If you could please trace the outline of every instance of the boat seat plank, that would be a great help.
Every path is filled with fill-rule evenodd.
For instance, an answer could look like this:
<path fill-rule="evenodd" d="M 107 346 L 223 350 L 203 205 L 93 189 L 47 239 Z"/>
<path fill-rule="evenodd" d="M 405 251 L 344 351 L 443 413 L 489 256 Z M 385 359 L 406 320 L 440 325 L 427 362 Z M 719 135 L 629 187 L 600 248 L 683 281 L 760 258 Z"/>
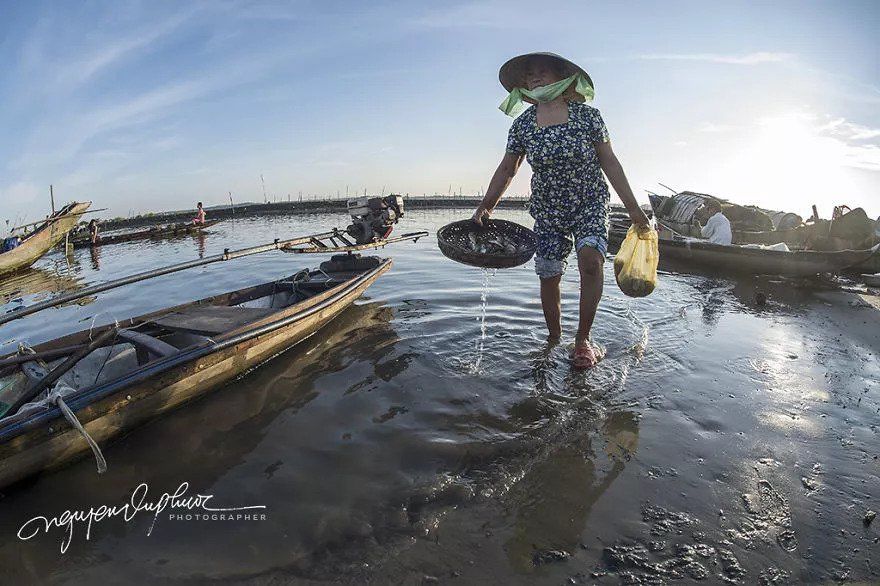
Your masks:
<path fill-rule="evenodd" d="M 241 306 L 222 306 L 206 305 L 188 307 L 169 313 L 152 320 L 151 323 L 166 329 L 210 336 L 233 330 L 255 321 L 275 312 L 279 309 L 239 307 Z"/>
<path fill-rule="evenodd" d="M 179 349 L 161 340 L 140 332 L 122 329 L 117 334 L 119 338 L 135 346 L 138 356 L 138 362 L 142 363 L 147 361 L 151 358 L 157 358 L 171 355 L 177 353 Z"/>

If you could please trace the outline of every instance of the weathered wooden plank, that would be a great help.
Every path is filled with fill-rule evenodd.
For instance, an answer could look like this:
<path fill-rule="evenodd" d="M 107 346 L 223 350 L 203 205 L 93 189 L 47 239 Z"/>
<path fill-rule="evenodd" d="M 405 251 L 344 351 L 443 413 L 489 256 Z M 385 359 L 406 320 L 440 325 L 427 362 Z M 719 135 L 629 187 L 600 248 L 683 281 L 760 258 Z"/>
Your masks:
<path fill-rule="evenodd" d="M 278 310 L 229 306 L 193 306 L 163 316 L 153 320 L 151 323 L 170 330 L 181 331 L 203 335 L 214 335 L 234 330 L 276 312 Z"/>

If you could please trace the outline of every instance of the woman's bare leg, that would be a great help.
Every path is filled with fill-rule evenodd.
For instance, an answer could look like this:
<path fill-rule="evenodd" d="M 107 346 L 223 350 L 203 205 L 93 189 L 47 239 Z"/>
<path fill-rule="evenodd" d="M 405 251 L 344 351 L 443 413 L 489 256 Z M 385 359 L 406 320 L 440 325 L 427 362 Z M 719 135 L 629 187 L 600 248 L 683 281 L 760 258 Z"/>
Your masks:
<path fill-rule="evenodd" d="M 540 292 L 543 311 L 550 339 L 554 340 L 561 337 L 561 302 L 560 283 L 562 275 L 548 278 L 540 278 Z"/>
<path fill-rule="evenodd" d="M 580 275 L 580 304 L 579 325 L 576 340 L 576 345 L 581 345 L 588 342 L 599 302 L 603 291 L 603 273 L 604 257 L 599 251 L 589 246 L 583 246 L 578 252 L 578 263 Z"/>

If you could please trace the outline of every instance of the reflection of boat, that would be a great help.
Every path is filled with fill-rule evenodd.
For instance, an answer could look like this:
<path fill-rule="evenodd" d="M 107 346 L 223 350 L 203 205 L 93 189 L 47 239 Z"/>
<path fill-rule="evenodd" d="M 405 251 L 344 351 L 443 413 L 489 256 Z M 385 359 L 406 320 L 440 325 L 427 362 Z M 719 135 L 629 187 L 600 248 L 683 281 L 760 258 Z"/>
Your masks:
<path fill-rule="evenodd" d="M 16 299 L 32 296 L 37 296 L 30 301 L 38 301 L 50 294 L 59 294 L 77 290 L 82 287 L 79 277 L 67 271 L 58 271 L 53 269 L 37 268 L 29 268 L 9 275 L 0 282 L 0 304 L 4 304 Z"/>
<path fill-rule="evenodd" d="M 63 401 L 95 441 L 106 440 L 220 386 L 316 332 L 359 297 L 391 264 L 390 259 L 339 255 L 312 271 L 304 270 L 288 278 L 216 296 L 59 338 L 33 348 L 37 356 L 17 354 L 0 359 L 5 376 L 0 379 L 0 398 L 12 414 L 0 421 L 0 486 L 75 459 L 90 449 L 78 431 L 68 424 L 58 405 L 30 404 L 19 410 L 28 388 L 61 373 L 64 364 L 84 354 L 74 367 L 61 376 L 55 391 L 66 386 Z"/>
<path fill-rule="evenodd" d="M 726 246 L 693 239 L 674 240 L 661 238 L 659 244 L 661 262 L 665 259 L 673 259 L 685 261 L 690 265 L 698 265 L 724 271 L 756 275 L 807 276 L 823 273 L 838 273 L 848 268 L 866 261 L 876 254 L 880 245 L 869 250 L 849 250 L 830 252 L 808 251 L 783 251 L 735 245 Z M 609 241 L 617 246 L 624 240 L 625 233 L 615 229 L 610 234 Z"/>
<path fill-rule="evenodd" d="M 133 232 L 118 234 L 100 235 L 98 242 L 94 245 L 90 241 L 88 236 L 81 238 L 76 238 L 73 242 L 75 248 L 82 248 L 98 245 L 107 245 L 116 244 L 143 239 L 171 237 L 190 233 L 194 234 L 201 233 L 203 229 L 217 224 L 221 220 L 214 220 L 199 224 L 195 224 L 191 222 L 154 226 L 148 229 Z"/>
<path fill-rule="evenodd" d="M 31 232 L 23 237 L 17 247 L 0 254 L 0 274 L 8 273 L 25 268 L 31 265 L 62 240 L 65 236 L 77 223 L 82 215 L 92 203 L 90 202 L 74 202 L 61 209 L 41 223 Z"/>

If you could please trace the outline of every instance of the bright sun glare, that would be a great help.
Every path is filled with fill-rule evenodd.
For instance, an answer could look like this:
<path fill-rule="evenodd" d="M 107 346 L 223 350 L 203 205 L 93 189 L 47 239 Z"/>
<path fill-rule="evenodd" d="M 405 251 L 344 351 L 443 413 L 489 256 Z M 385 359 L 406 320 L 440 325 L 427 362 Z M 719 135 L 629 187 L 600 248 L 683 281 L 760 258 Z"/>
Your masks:
<path fill-rule="evenodd" d="M 851 193 L 855 188 L 847 168 L 857 154 L 850 145 L 830 134 L 831 125 L 821 123 L 816 116 L 803 112 L 795 112 L 760 119 L 755 127 L 755 135 L 727 169 L 740 175 L 734 180 L 744 190 L 756 194 L 753 200 L 768 208 L 784 211 L 791 211 L 807 216 L 812 203 L 820 204 L 820 214 L 829 217 L 832 210 L 825 209 L 830 200 L 834 205 L 847 203 L 845 196 L 837 194 Z"/>

